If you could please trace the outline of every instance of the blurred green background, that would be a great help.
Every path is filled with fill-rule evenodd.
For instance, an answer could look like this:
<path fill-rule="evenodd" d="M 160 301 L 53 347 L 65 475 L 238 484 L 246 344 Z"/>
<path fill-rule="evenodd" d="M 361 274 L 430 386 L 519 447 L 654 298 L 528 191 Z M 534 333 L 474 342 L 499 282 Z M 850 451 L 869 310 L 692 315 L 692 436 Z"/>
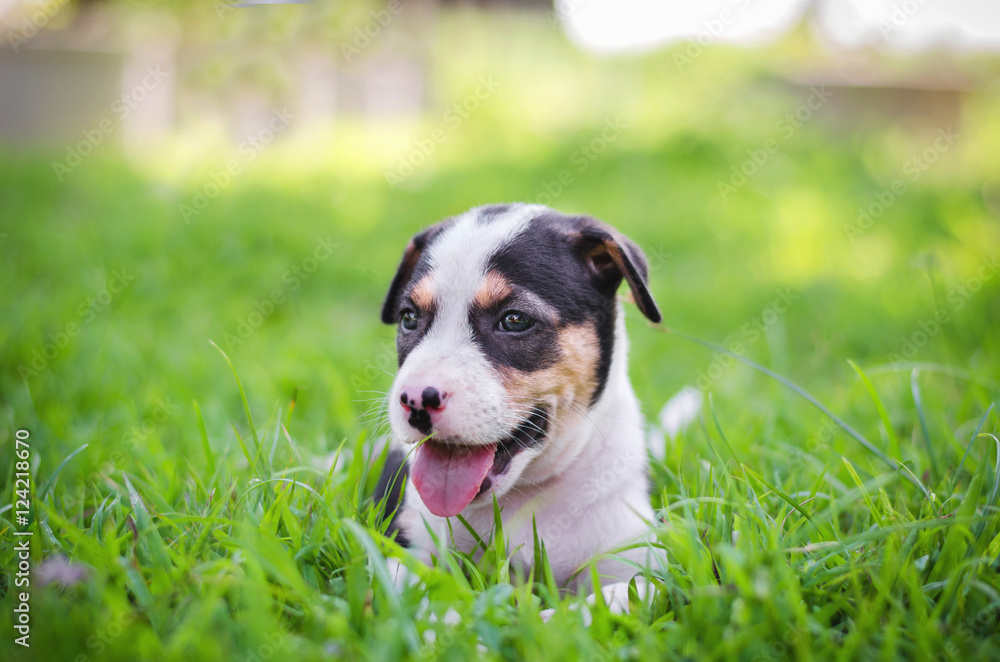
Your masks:
<path fill-rule="evenodd" d="M 58 503 L 87 517 L 95 496 L 128 471 L 176 504 L 185 494 L 169 477 L 204 469 L 195 401 L 199 403 L 214 453 L 243 464 L 230 420 L 244 430 L 239 390 L 212 340 L 233 359 L 258 422 L 279 416 L 303 453 L 303 464 L 326 470 L 341 442 L 380 432 L 379 402 L 395 371 L 394 330 L 378 322 L 381 301 L 407 239 L 424 226 L 482 203 L 540 201 L 566 212 L 591 214 L 619 228 L 645 248 L 665 326 L 730 347 L 798 382 L 874 440 L 887 440 L 849 358 L 872 377 L 901 436 L 902 460 L 915 460 L 925 445 L 913 414 L 912 369 L 931 402 L 925 421 L 937 455 L 955 465 L 980 417 L 1000 393 L 1000 90 L 996 57 L 932 52 L 902 57 L 871 50 L 846 54 L 821 44 L 804 24 L 770 45 L 749 49 L 717 44 L 691 58 L 687 43 L 645 54 L 597 56 L 577 48 L 539 8 L 482 10 L 458 6 L 406 7 L 355 54 L 357 27 L 369 24 L 380 5 L 232 8 L 84 3 L 66 8 L 38 40 L 64 38 L 87 11 L 97 12 L 128 46 L 121 66 L 155 66 L 139 46 L 167 38 L 170 120 L 127 125 L 113 105 L 119 91 L 100 101 L 66 133 L 6 142 L 0 153 L 0 401 L 0 457 L 11 458 L 14 429 L 30 428 L 40 481 L 73 450 L 88 444 L 60 473 Z M 837 456 L 858 453 L 853 440 L 825 429 L 822 416 L 787 390 L 717 353 L 651 329 L 630 306 L 631 374 L 648 419 L 685 384 L 705 387 L 741 437 L 735 442 L 764 473 L 805 491 L 827 468 L 847 481 Z M 334 103 L 303 94 L 330 69 L 341 83 Z M 819 458 L 819 465 L 787 462 L 803 446 Z M 41 40 L 3 59 L 40 57 Z M 100 144 L 81 148 L 95 129 L 104 134 Z M 843 74 L 874 71 L 862 85 Z"/>
<path fill-rule="evenodd" d="M 797 30 L 775 45 L 753 51 L 718 46 L 680 68 L 673 57 L 685 47 L 640 57 L 595 57 L 579 51 L 538 14 L 457 12 L 436 17 L 434 40 L 427 43 L 427 109 L 415 115 L 347 116 L 332 122 L 296 127 L 298 111 L 275 91 L 257 123 L 241 135 L 193 114 L 168 136 L 128 157 L 109 139 L 68 173 L 55 173 L 79 140 L 49 150 L 9 147 L 2 158 L 3 346 L 2 389 L 8 426 L 40 423 L 69 445 L 80 429 L 95 437 L 87 458 L 96 463 L 133 424 L 167 398 L 179 408 L 147 441 L 170 448 L 192 431 L 191 399 L 199 399 L 210 418 L 225 419 L 237 401 L 211 339 L 229 352 L 259 406 L 297 401 L 295 416 L 318 450 L 356 432 L 368 399 L 387 389 L 394 364 L 393 329 L 379 324 L 378 309 L 402 249 L 413 233 L 434 221 L 488 201 L 541 201 L 566 212 L 590 214 L 617 226 L 644 247 L 652 263 L 651 284 L 668 326 L 724 344 L 744 340 L 747 354 L 822 392 L 842 389 L 853 380 L 847 357 L 872 367 L 904 359 L 948 363 L 996 381 L 1000 282 L 995 266 L 980 273 L 1000 246 L 1000 121 L 994 59 L 955 60 L 950 67 L 980 85 L 970 91 L 925 93 L 927 107 L 897 117 L 884 90 L 825 85 L 828 96 L 797 129 L 786 120 L 814 97 L 807 73 L 837 67 L 837 57 Z M 710 371 L 714 355 L 648 331 L 632 316 L 633 376 L 650 418 L 670 395 Z M 225 18 L 235 21 L 272 19 L 268 25 L 193 24 L 241 35 L 272 34 L 308 8 L 252 8 Z M 267 72 L 284 67 L 279 45 L 264 43 L 252 62 L 235 63 L 219 44 L 214 57 L 267 89 Z M 92 316 L 77 311 L 122 268 L 136 278 Z M 915 60 L 869 59 L 899 80 L 918 80 L 937 55 Z M 285 276 L 328 238 L 337 246 L 295 290 Z M 248 151 L 243 141 L 268 125 L 273 107 L 294 116 L 270 143 Z M 713 389 L 747 400 L 749 372 L 735 367 L 713 381 Z M 32 367 L 32 358 L 70 323 L 80 323 L 79 335 Z M 942 308 L 950 320 L 923 343 L 919 326 Z M 234 74 L 179 70 L 179 88 L 202 75 L 222 86 Z M 787 312 L 762 318 L 780 291 L 796 297 Z M 984 274 L 981 287 L 957 304 L 953 290 Z M 255 313 L 274 289 L 286 295 L 269 315 Z M 409 172 L 403 162 L 420 164 L 394 188 L 386 175 Z M 891 202 L 867 224 L 859 209 L 879 210 L 879 196 Z M 215 193 L 231 161 L 241 170 Z M 939 130 L 955 133 L 954 143 L 940 150 Z M 955 104 L 938 124 L 939 97 Z M 914 167 L 926 150 L 936 162 Z"/>

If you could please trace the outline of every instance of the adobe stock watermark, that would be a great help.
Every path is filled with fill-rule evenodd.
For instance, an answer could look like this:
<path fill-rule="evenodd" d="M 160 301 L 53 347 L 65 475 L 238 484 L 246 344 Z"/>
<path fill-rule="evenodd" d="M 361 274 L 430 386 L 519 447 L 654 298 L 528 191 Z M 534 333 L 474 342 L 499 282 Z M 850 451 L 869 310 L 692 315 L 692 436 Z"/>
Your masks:
<path fill-rule="evenodd" d="M 947 296 L 947 300 L 956 311 L 961 310 L 983 287 L 985 283 L 989 281 L 1000 272 L 1000 266 L 996 253 L 981 259 L 979 269 L 976 275 L 970 277 L 961 283 L 952 287 Z"/>
<path fill-rule="evenodd" d="M 111 277 L 103 288 L 94 296 L 88 297 L 75 308 L 77 319 L 66 323 L 61 329 L 47 334 L 46 338 L 47 342 L 33 349 L 29 363 L 18 365 L 18 374 L 25 382 L 45 371 L 50 365 L 71 343 L 81 332 L 84 327 L 95 319 L 98 314 L 109 308 L 112 303 L 137 276 L 126 268 L 112 270 Z"/>
<path fill-rule="evenodd" d="M 760 315 L 752 318 L 740 327 L 741 339 L 732 341 L 728 347 L 729 353 L 715 352 L 707 369 L 696 372 L 695 387 L 705 393 L 736 364 L 736 358 L 744 355 L 752 345 L 756 343 L 767 329 L 775 324 L 800 297 L 792 292 L 790 288 L 776 290 L 776 296 L 771 303 L 764 307 Z"/>
<path fill-rule="evenodd" d="M 430 131 L 425 137 L 417 139 L 410 147 L 406 153 L 398 158 L 396 167 L 385 171 L 384 177 L 391 190 L 395 190 L 434 154 L 438 147 L 447 141 L 451 132 L 458 130 L 467 119 L 481 107 L 482 103 L 491 98 L 502 85 L 491 76 L 479 76 L 478 83 L 474 91 L 445 110 L 442 116 L 441 124 Z"/>
<path fill-rule="evenodd" d="M 94 127 L 81 131 L 82 139 L 76 143 L 66 146 L 66 159 L 50 162 L 57 181 L 61 182 L 81 164 L 85 158 L 94 152 L 141 103 L 169 77 L 169 73 L 165 71 L 158 65 L 146 67 L 144 76 L 138 84 L 117 98 Z"/>
<path fill-rule="evenodd" d="M 143 417 L 141 421 L 127 430 L 122 437 L 122 442 L 125 447 L 124 451 L 117 450 L 111 451 L 108 461 L 100 468 L 105 474 L 109 474 L 126 459 L 126 455 L 136 453 L 145 443 L 153 432 L 157 430 L 180 411 L 180 406 L 173 402 L 168 397 L 165 399 L 161 398 L 154 401 L 152 411 Z M 85 481 L 81 484 L 85 485 L 90 481 Z"/>
<path fill-rule="evenodd" d="M 975 639 L 977 632 L 986 632 L 995 631 L 997 621 L 1000 616 L 1000 606 L 996 602 L 992 602 L 986 606 L 980 608 L 972 618 L 966 619 L 956 628 L 954 634 L 945 644 L 945 650 L 929 659 L 935 662 L 956 658 L 961 652 L 956 642 L 968 643 Z"/>
<path fill-rule="evenodd" d="M 562 21 L 571 16 L 577 11 L 579 7 L 590 0 L 555 0 L 553 9 L 546 11 L 546 18 L 551 28 L 560 28 Z"/>
<path fill-rule="evenodd" d="M 809 635 L 808 630 L 799 626 L 796 622 L 789 625 L 783 634 L 780 640 L 767 642 L 765 649 L 751 658 L 751 662 L 771 662 L 775 660 L 785 660 L 790 656 L 794 657 L 795 647 L 803 638 Z"/>
<path fill-rule="evenodd" d="M 952 310 L 937 308 L 932 316 L 917 322 L 916 327 L 912 332 L 901 337 L 898 350 L 887 354 L 888 361 L 895 367 L 912 359 L 953 320 L 953 313 L 964 308 L 981 289 L 1000 272 L 1000 265 L 995 254 L 982 259 L 976 275 L 969 277 L 963 282 L 955 285 L 949 290 L 946 299 Z"/>
<path fill-rule="evenodd" d="M 16 53 L 42 30 L 47 26 L 50 20 L 54 17 L 68 4 L 69 0 L 49 0 L 39 3 L 38 7 L 26 16 L 22 16 L 18 25 L 8 35 L 8 41 L 12 49 Z"/>
<path fill-rule="evenodd" d="M 622 481 L 629 476 L 637 465 L 643 462 L 647 452 L 646 448 L 643 444 L 636 447 L 620 449 L 602 465 L 598 473 L 589 476 L 585 482 L 579 486 L 578 491 L 568 508 L 562 511 L 554 518 L 538 524 L 539 537 L 544 540 L 555 540 L 564 535 L 575 523 L 580 521 L 594 505 L 607 499 L 622 488 Z M 514 529 L 516 525 L 513 521 L 510 528 Z"/>
<path fill-rule="evenodd" d="M 820 425 L 820 429 L 809 437 L 805 443 L 803 448 L 792 457 L 791 467 L 801 466 L 806 455 L 810 456 L 826 450 L 841 428 L 830 418 L 824 416 Z"/>
<path fill-rule="evenodd" d="M 363 25 L 355 27 L 353 39 L 349 42 L 341 41 L 339 45 L 341 53 L 346 63 L 351 63 L 354 58 L 362 54 L 390 24 L 395 16 L 402 12 L 403 6 L 401 0 L 390 0 L 384 9 L 370 11 L 370 19 Z"/>
<path fill-rule="evenodd" d="M 571 153 L 569 161 L 573 168 L 566 168 L 560 171 L 553 180 L 543 182 L 541 186 L 544 191 L 534 198 L 533 203 L 549 206 L 564 193 L 566 189 L 575 183 L 575 176 L 584 172 L 607 151 L 610 145 L 617 141 L 629 126 L 618 116 L 612 119 L 608 119 L 599 133 L 590 141 L 581 145 Z"/>
<path fill-rule="evenodd" d="M 369 389 L 382 374 L 391 373 L 396 367 L 397 357 L 395 340 L 385 340 L 380 344 L 379 349 L 373 362 L 369 363 L 361 374 L 352 375 L 350 381 L 356 393 L 360 393 Z"/>
<path fill-rule="evenodd" d="M 263 637 L 264 642 L 259 645 L 255 648 L 247 653 L 246 662 L 266 662 L 279 653 L 286 642 L 289 631 L 284 623 L 279 623 L 277 629 Z"/>
<path fill-rule="evenodd" d="M 217 18 L 220 20 L 224 19 L 228 14 L 237 9 L 238 2 L 228 2 L 221 0 L 214 0 L 213 5 Z"/>
<path fill-rule="evenodd" d="M 900 177 L 891 182 L 889 186 L 873 194 L 873 200 L 866 205 L 858 207 L 855 223 L 844 223 L 843 228 L 848 240 L 852 243 L 871 229 L 874 225 L 908 190 L 907 183 Z M 949 126 L 947 129 L 938 129 L 937 136 L 932 144 L 918 153 L 912 155 L 903 162 L 901 169 L 911 184 L 919 181 L 923 174 L 933 166 L 943 154 L 949 150 L 960 139 L 960 134 L 953 132 Z"/>
<path fill-rule="evenodd" d="M 113 645 L 116 640 L 139 618 L 144 614 L 145 609 L 137 608 L 120 612 L 106 625 L 97 629 L 86 639 L 87 652 L 79 654 L 74 658 L 74 662 L 85 662 L 102 657 Z M 283 624 L 279 624 L 277 630 L 262 637 L 263 643 L 248 651 L 243 659 L 249 662 L 265 662 L 275 656 L 285 644 L 289 631 Z"/>
<path fill-rule="evenodd" d="M 79 654 L 74 658 L 74 662 L 87 662 L 92 658 L 99 658 L 109 649 L 117 638 L 144 613 L 144 608 L 138 607 L 118 612 L 112 620 L 102 627 L 95 629 L 85 642 L 89 652 Z"/>
<path fill-rule="evenodd" d="M 879 28 L 882 35 L 883 39 L 887 39 L 891 34 L 908 24 L 912 17 L 916 14 L 926 5 L 928 0 L 905 0 L 892 6 L 886 18 L 879 21 Z"/>
<path fill-rule="evenodd" d="M 188 201 L 179 204 L 178 209 L 186 225 L 202 213 L 222 191 L 230 185 L 235 177 L 242 173 L 245 165 L 250 163 L 275 140 L 276 136 L 288 127 L 295 116 L 288 112 L 286 107 L 279 110 L 273 110 L 273 114 L 267 124 L 249 136 L 238 145 L 237 152 L 239 158 L 230 159 L 224 167 L 211 173 L 208 181 L 197 188 Z"/>
<path fill-rule="evenodd" d="M 688 68 L 704 53 L 707 48 L 724 35 L 726 28 L 736 22 L 739 13 L 744 11 L 751 5 L 751 0 L 733 0 L 734 9 L 724 9 L 715 17 L 702 22 L 703 29 L 692 39 L 688 40 L 683 52 L 675 52 L 672 57 L 678 72 L 682 73 Z"/>
<path fill-rule="evenodd" d="M 245 315 L 236 317 L 237 324 L 233 333 L 226 332 L 223 337 L 223 341 L 229 351 L 242 344 L 252 336 L 255 331 L 263 325 L 288 298 L 288 293 L 295 291 L 317 271 L 320 265 L 332 256 L 339 245 L 329 236 L 317 239 L 312 254 L 295 264 L 282 275 L 283 286 L 273 289 L 261 300 L 255 299 L 251 310 Z"/>
<path fill-rule="evenodd" d="M 760 147 L 747 150 L 747 158 L 738 166 L 731 166 L 729 181 L 717 180 L 717 189 L 723 201 L 743 186 L 767 164 L 772 155 L 780 151 L 783 142 L 787 142 L 803 126 L 833 97 L 834 93 L 825 89 L 825 85 L 810 87 L 812 93 L 795 109 L 787 113 L 775 123 L 773 135 L 765 140 Z"/>
<path fill-rule="evenodd" d="M 113 473 L 129 457 L 134 457 L 141 449 L 152 433 L 162 426 L 180 410 L 180 406 L 174 403 L 168 398 L 154 401 L 152 411 L 143 417 L 141 421 L 127 430 L 121 437 L 123 449 L 116 448 L 110 452 L 108 458 L 104 461 L 85 479 L 78 482 L 75 488 L 66 488 L 65 492 L 73 494 L 77 503 L 85 503 L 88 486 L 100 481 Z"/>

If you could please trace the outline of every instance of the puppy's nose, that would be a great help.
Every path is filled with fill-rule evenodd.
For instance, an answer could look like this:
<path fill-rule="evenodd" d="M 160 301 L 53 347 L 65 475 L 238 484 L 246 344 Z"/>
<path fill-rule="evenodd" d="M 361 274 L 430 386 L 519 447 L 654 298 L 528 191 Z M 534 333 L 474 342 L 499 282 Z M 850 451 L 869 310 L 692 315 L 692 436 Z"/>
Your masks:
<path fill-rule="evenodd" d="M 423 434 L 430 434 L 432 429 L 440 420 L 443 414 L 449 394 L 443 393 L 433 386 L 427 386 L 422 389 L 418 387 L 407 387 L 401 390 L 400 403 L 404 410 L 409 416 L 408 420 L 409 424 Z"/>

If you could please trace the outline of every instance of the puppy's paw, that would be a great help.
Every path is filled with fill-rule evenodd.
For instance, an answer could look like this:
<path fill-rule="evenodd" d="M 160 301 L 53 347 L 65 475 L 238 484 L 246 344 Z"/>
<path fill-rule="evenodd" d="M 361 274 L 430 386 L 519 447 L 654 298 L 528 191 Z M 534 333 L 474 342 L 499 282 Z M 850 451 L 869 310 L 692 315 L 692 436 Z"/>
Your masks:
<path fill-rule="evenodd" d="M 617 614 L 625 614 L 630 612 L 629 586 L 631 582 L 618 582 L 602 587 L 601 594 L 604 602 L 607 606 L 610 613 Z M 569 608 L 574 611 L 580 610 L 585 626 L 589 626 L 592 622 L 590 607 L 598 602 L 596 593 L 588 596 L 585 603 L 573 603 Z M 635 584 L 636 596 L 639 602 L 648 604 L 648 599 L 652 594 L 649 583 L 641 577 L 634 578 Z M 553 608 L 540 611 L 540 618 L 547 623 L 557 611 Z"/>

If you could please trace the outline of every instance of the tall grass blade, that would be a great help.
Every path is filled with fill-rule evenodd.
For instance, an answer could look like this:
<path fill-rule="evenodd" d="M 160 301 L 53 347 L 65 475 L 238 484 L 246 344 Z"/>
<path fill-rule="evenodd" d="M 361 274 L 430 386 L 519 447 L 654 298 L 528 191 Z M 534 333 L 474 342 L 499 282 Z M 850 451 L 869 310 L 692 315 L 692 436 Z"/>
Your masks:
<path fill-rule="evenodd" d="M 745 357 L 734 353 L 717 344 L 680 332 L 664 327 L 655 327 L 663 333 L 672 335 L 707 348 L 719 353 L 730 356 L 757 371 L 774 379 L 806 400 L 828 417 L 865 448 L 892 469 L 896 470 L 896 463 L 888 456 L 881 451 L 845 421 L 831 411 L 807 391 L 790 380 Z M 908 481 L 914 482 L 912 476 L 906 475 Z M 915 486 L 920 488 L 919 482 L 915 482 Z"/>

